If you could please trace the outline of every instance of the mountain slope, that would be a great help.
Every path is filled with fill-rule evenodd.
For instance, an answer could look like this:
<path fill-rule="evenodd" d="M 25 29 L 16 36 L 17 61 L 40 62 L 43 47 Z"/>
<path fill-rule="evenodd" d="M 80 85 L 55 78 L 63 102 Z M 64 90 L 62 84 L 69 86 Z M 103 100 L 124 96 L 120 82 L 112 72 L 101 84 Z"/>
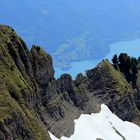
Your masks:
<path fill-rule="evenodd" d="M 1 111 L 0 120 L 0 139 L 23 139 L 48 140 L 50 139 L 47 131 L 49 131 L 59 138 L 62 136 L 70 137 L 74 132 L 74 120 L 78 118 L 82 114 L 100 113 L 101 104 L 105 104 L 109 107 L 111 111 L 124 120 L 134 122 L 139 125 L 140 119 L 138 105 L 139 105 L 138 100 L 135 99 L 135 95 L 140 93 L 138 91 L 133 89 L 131 85 L 126 81 L 124 76 L 118 71 L 116 71 L 110 62 L 106 60 L 102 61 L 98 66 L 93 69 L 87 71 L 86 75 L 78 74 L 75 80 L 72 79 L 70 75 L 66 74 L 61 75 L 58 79 L 54 79 L 54 73 L 53 64 L 51 56 L 38 46 L 33 45 L 30 51 L 24 42 L 15 32 L 11 27 L 0 25 L 0 113 Z"/>
<path fill-rule="evenodd" d="M 23 139 L 50 140 L 48 133 L 45 131 L 45 127 L 43 123 L 38 118 L 35 109 L 35 107 L 39 106 L 39 102 L 36 101 L 37 95 L 34 88 L 35 88 L 31 79 L 34 80 L 31 73 L 30 69 L 31 65 L 28 60 L 29 59 L 28 57 L 29 53 L 25 45 L 19 37 L 15 34 L 14 30 L 9 27 L 0 25 L 0 30 L 0 113 L 1 111 L 0 120 L 0 139 Z"/>
<path fill-rule="evenodd" d="M 102 104 L 100 113 L 97 114 L 85 115 L 82 114 L 78 120 L 75 120 L 75 131 L 73 135 L 70 138 L 62 137 L 61 140 L 87 140 L 88 137 L 88 140 L 127 140 L 139 140 L 140 134 L 140 127 L 137 126 L 129 122 L 125 122 L 120 119 L 116 116 L 109 110 L 107 106 L 103 105 Z M 59 140 L 56 138 L 50 133 L 52 140 Z"/>

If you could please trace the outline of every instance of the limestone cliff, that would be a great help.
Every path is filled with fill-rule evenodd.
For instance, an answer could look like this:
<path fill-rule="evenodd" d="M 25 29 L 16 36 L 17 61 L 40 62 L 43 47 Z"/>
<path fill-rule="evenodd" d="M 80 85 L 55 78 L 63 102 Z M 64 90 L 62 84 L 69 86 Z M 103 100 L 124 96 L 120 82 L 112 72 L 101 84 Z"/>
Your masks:
<path fill-rule="evenodd" d="M 102 61 L 96 68 L 87 71 L 86 75 L 78 74 L 75 80 L 72 79 L 70 75 L 66 74 L 61 75 L 58 79 L 54 79 L 54 71 L 51 56 L 48 54 L 38 46 L 32 46 L 31 50 L 29 50 L 23 40 L 17 36 L 14 30 L 8 26 L 0 25 L 0 139 L 3 140 L 17 139 L 30 140 L 50 140 L 48 133 L 48 130 L 58 137 L 65 136 L 70 136 L 74 131 L 74 120 L 79 117 L 81 113 L 94 113 L 100 111 L 100 105 L 103 103 L 109 106 L 109 108 L 123 120 L 132 121 L 139 124 L 139 106 L 138 90 L 134 90 L 130 84 L 126 81 L 124 76 L 118 71 L 116 71 L 110 62 L 106 60 Z"/>

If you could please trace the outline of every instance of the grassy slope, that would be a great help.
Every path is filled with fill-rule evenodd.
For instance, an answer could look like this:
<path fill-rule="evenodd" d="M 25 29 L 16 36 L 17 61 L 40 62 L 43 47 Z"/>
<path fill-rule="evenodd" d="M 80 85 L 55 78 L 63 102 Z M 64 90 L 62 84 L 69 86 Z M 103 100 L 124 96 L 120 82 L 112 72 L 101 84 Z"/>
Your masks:
<path fill-rule="evenodd" d="M 134 89 L 132 87 L 125 79 L 123 74 L 119 71 L 114 69 L 114 68 L 108 60 L 104 60 L 103 62 L 99 64 L 99 65 L 105 69 L 107 69 L 109 74 L 113 80 L 114 81 L 116 82 L 116 87 L 113 87 L 117 90 L 121 97 L 123 99 L 125 96 L 126 90 L 129 93 L 130 97 L 134 99 L 136 93 Z M 137 107 L 134 104 L 134 108 L 133 111 L 135 112 L 135 116 L 134 119 L 133 117 L 131 121 L 139 126 L 140 126 L 140 113 Z M 140 80 L 140 73 L 138 76 L 138 81 L 137 81 L 139 84 Z"/>
<path fill-rule="evenodd" d="M 134 91 L 130 85 L 125 79 L 123 75 L 124 74 L 122 74 L 118 71 L 114 69 L 114 68 L 110 63 L 109 61 L 105 60 L 105 62 L 104 60 L 102 64 L 101 62 L 102 67 L 104 67 L 104 69 L 107 69 L 111 77 L 111 79 L 112 77 L 114 81 L 118 83 L 116 83 L 117 87 L 116 86 L 117 90 L 118 92 L 119 90 L 119 92 L 123 97 L 124 92 L 125 94 L 126 88 L 127 86 L 127 90 L 131 92 L 129 93 L 134 93 Z"/>
<path fill-rule="evenodd" d="M 12 43 L 11 40 L 12 36 L 18 40 L 19 40 L 20 43 L 20 39 L 12 29 L 1 25 L 0 28 L 0 122 L 4 124 L 7 131 L 8 129 L 10 130 L 15 128 L 11 128 L 11 126 L 6 126 L 4 122 L 4 120 L 11 119 L 9 120 L 15 121 L 16 124 L 16 118 L 21 118 L 23 121 L 22 127 L 29 132 L 32 137 L 37 140 L 49 140 L 49 137 L 45 128 L 42 123 L 36 116 L 33 110 L 29 107 L 25 101 L 22 96 L 23 96 L 21 91 L 23 90 L 27 90 L 29 92 L 28 93 L 32 94 L 32 89 L 28 83 L 24 78 L 18 69 L 13 60 L 9 54 L 6 48 L 7 43 Z M 11 33 L 11 38 L 9 38 Z"/>

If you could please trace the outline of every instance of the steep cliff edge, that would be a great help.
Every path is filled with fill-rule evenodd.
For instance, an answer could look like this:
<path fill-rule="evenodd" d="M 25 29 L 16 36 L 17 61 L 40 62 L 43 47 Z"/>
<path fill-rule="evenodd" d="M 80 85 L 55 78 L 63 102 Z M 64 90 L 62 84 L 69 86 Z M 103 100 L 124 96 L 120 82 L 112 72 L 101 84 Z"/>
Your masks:
<path fill-rule="evenodd" d="M 114 68 L 110 63 L 108 60 L 103 60 L 103 62 L 98 65 L 95 69 L 87 71 L 87 75 L 89 78 L 91 83 L 90 85 L 90 89 L 92 89 L 95 94 L 100 100 L 100 102 L 105 104 L 119 117 L 124 120 L 130 121 L 134 121 L 138 114 L 139 117 L 139 112 L 135 103 L 135 99 L 136 91 L 133 90 L 131 85 L 126 81 L 123 74 L 116 70 Z"/>
<path fill-rule="evenodd" d="M 135 95 L 139 93 L 133 89 L 131 85 L 127 82 L 122 74 L 118 71 L 116 71 L 110 62 L 106 60 L 102 61 L 96 68 L 87 71 L 86 75 L 78 74 L 75 80 L 72 79 L 70 75 L 66 74 L 61 75 L 61 77 L 56 80 L 54 77 L 54 70 L 51 56 L 48 54 L 38 46 L 32 46 L 32 50 L 29 50 L 23 40 L 17 36 L 13 29 L 7 26 L 0 25 L 0 114 L 0 139 L 5 140 L 13 139 L 34 140 L 50 140 L 48 133 L 48 130 L 56 136 L 58 137 L 65 136 L 69 137 L 74 131 L 74 120 L 79 117 L 82 113 L 86 114 L 95 113 L 100 111 L 100 106 L 102 103 L 107 104 L 109 108 L 123 120 L 131 121 L 139 124 L 140 120 L 139 111 L 137 107 L 139 103 L 136 102 Z"/>
<path fill-rule="evenodd" d="M 32 59 L 32 57 L 29 51 L 24 43 L 21 38 L 18 37 L 12 28 L 5 26 L 0 25 L 0 30 L 0 139 L 3 140 L 19 139 L 23 139 L 28 140 L 26 139 L 46 140 L 50 140 L 49 136 L 42 121 L 39 118 L 37 113 L 40 108 L 40 102 L 41 98 L 39 94 L 38 93 L 38 87 L 34 79 L 32 65 L 30 59 Z"/>

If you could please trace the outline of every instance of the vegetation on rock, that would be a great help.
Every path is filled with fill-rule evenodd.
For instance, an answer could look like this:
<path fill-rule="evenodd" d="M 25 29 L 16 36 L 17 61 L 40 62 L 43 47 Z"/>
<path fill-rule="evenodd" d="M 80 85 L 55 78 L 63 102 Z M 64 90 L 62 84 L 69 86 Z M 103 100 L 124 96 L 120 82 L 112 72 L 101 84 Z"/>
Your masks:
<path fill-rule="evenodd" d="M 11 27 L 0 25 L 0 139 L 21 139 L 25 140 L 29 139 L 38 140 L 50 140 L 48 133 L 48 130 L 59 138 L 62 136 L 70 136 L 74 131 L 74 120 L 78 118 L 81 113 L 94 113 L 100 111 L 100 106 L 103 102 L 106 105 L 123 120 L 132 121 L 140 125 L 140 116 L 139 112 L 140 106 L 140 71 L 135 71 L 135 67 L 136 62 L 134 58 L 131 58 L 131 65 L 129 65 L 129 70 L 130 74 L 134 74 L 137 76 L 136 85 L 137 87 L 134 91 L 134 87 L 126 80 L 124 76 L 128 71 L 126 68 L 122 67 L 122 63 L 128 68 L 129 56 L 122 55 L 119 59 L 114 58 L 113 62 L 116 65 L 117 71 L 108 60 L 103 61 L 93 69 L 87 71 L 86 75 L 78 74 L 74 81 L 69 74 L 63 74 L 59 79 L 55 79 L 52 59 L 50 55 L 48 54 L 38 46 L 33 45 L 30 51 L 23 40 L 19 37 L 17 35 Z"/>
<path fill-rule="evenodd" d="M 122 53 L 118 56 L 115 54 L 112 59 L 113 64 L 114 68 L 121 71 L 125 76 L 126 80 L 130 83 L 132 83 L 133 87 L 136 88 L 136 86 L 137 74 L 140 67 L 139 58 L 138 59 L 134 57 L 130 57 L 129 55 L 125 53 Z"/>

